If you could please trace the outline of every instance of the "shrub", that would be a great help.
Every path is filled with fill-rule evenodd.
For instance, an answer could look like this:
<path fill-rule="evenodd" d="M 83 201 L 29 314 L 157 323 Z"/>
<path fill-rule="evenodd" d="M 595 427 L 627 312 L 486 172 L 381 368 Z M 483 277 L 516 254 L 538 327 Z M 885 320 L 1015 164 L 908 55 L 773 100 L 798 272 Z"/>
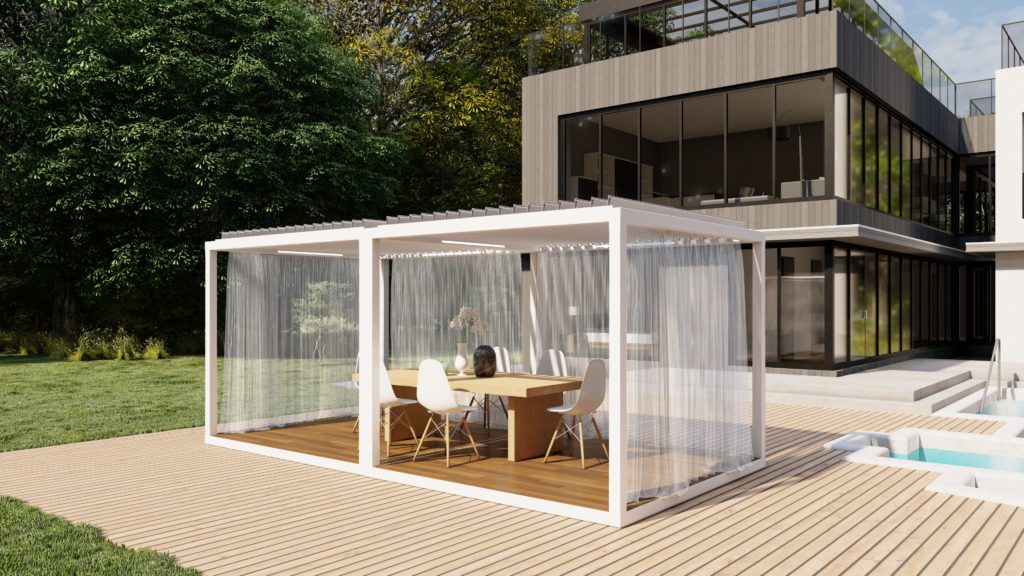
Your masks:
<path fill-rule="evenodd" d="M 147 360 L 167 359 L 170 356 L 165 343 L 164 340 L 151 337 L 146 340 L 142 357 Z"/>
<path fill-rule="evenodd" d="M 67 358 L 72 354 L 73 350 L 70 342 L 64 338 L 60 337 L 47 336 L 43 351 L 49 358 L 53 359 L 62 360 Z"/>

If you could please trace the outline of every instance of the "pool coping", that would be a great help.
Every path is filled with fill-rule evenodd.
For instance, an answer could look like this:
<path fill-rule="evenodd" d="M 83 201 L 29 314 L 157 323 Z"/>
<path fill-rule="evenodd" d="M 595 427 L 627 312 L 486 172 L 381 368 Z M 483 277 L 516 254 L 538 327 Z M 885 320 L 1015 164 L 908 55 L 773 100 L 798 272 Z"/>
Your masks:
<path fill-rule="evenodd" d="M 977 487 L 979 479 L 1014 482 L 1024 486 L 1024 473 L 892 458 L 890 447 L 897 453 L 910 453 L 920 445 L 920 435 L 937 436 L 974 445 L 987 441 L 1019 448 L 1021 457 L 1024 457 L 1024 419 L 1016 418 L 1017 422 L 1008 422 L 994 434 L 986 435 L 911 428 L 904 428 L 892 433 L 865 431 L 856 431 L 823 445 L 826 449 L 850 452 L 844 459 L 851 462 L 939 473 L 939 477 L 925 488 L 930 491 L 1024 508 L 1024 494 L 1012 491 Z"/>

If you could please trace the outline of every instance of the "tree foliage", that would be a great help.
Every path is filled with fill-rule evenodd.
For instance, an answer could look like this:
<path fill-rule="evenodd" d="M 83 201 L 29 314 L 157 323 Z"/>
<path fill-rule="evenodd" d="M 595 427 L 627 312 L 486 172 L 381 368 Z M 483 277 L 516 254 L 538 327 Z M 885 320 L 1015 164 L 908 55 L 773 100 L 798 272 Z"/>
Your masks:
<path fill-rule="evenodd" d="M 76 322 L 75 306 L 83 303 L 101 323 L 119 322 L 135 308 L 149 308 L 153 323 L 161 322 L 160 310 L 197 320 L 201 314 L 202 244 L 224 230 L 384 215 L 394 205 L 404 158 L 400 144 L 387 133 L 372 133 L 368 113 L 378 101 L 370 74 L 333 43 L 330 30 L 305 5 L 288 0 L 5 0 L 10 6 L 0 18 L 0 252 L 0 294 L 54 301 L 56 328 L 71 329 Z M 0 322 L 15 322 L 9 309 Z M 189 311 L 177 297 L 187 293 Z"/>
<path fill-rule="evenodd" d="M 521 197 L 520 149 L 521 141 L 521 78 L 527 74 L 527 35 L 538 30 L 551 29 L 575 20 L 577 0 L 496 0 L 489 2 L 470 0 L 310 0 L 334 28 L 340 41 L 370 70 L 381 89 L 370 110 L 377 133 L 397 133 L 409 148 L 408 169 L 403 178 L 402 210 L 409 211 L 460 208 L 518 202 Z"/>

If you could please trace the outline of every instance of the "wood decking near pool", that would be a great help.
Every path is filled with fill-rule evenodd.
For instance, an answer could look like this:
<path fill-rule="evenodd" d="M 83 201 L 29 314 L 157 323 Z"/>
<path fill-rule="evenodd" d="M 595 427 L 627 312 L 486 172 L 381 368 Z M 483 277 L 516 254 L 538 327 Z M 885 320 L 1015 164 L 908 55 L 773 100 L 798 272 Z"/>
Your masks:
<path fill-rule="evenodd" d="M 856 429 L 891 431 L 906 426 L 989 433 L 1002 425 L 998 422 L 769 404 L 769 460 L 767 468 L 630 527 L 616 529 L 207 445 L 199 428 L 0 454 L 0 492 L 75 521 L 95 525 L 116 543 L 165 551 L 208 574 L 425 573 L 429 574 L 590 573 L 597 574 L 877 573 L 1024 574 L 1024 509 L 928 492 L 923 488 L 937 476 L 933 473 L 844 462 L 842 453 L 822 449 L 822 443 Z"/>

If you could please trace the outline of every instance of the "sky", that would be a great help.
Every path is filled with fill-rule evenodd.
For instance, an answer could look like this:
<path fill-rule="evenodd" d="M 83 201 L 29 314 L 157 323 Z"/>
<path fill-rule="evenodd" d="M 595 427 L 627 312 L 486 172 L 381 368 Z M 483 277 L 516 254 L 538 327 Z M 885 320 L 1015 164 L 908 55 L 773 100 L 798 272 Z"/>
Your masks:
<path fill-rule="evenodd" d="M 958 83 L 993 77 L 1000 64 L 1000 52 L 1001 24 L 1024 20 L 1024 0 L 879 0 L 879 2 L 953 80 Z"/>

